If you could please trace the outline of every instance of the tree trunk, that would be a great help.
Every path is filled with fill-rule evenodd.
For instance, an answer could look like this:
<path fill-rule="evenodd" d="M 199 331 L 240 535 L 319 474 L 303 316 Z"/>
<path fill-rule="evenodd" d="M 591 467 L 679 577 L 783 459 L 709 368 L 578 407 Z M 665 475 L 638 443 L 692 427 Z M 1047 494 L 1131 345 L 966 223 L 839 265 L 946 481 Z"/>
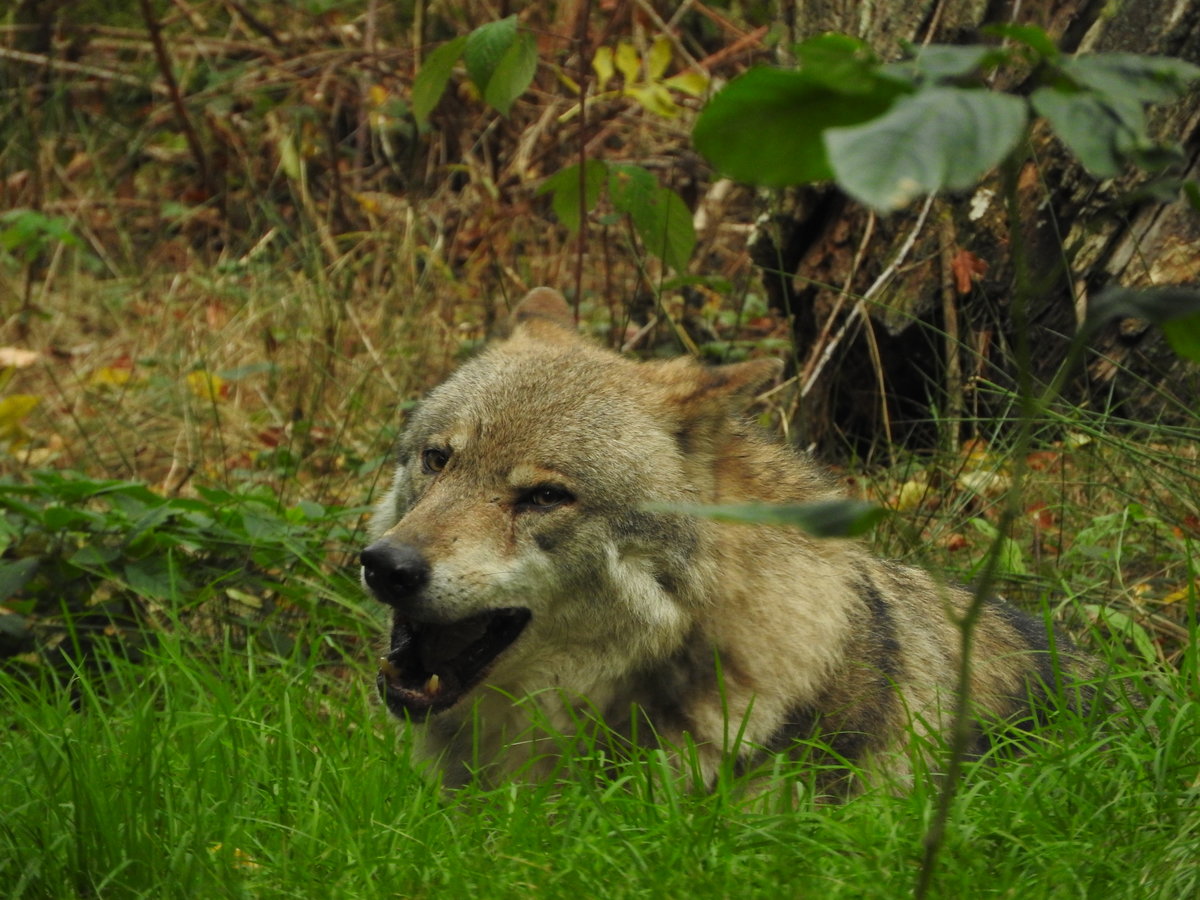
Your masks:
<path fill-rule="evenodd" d="M 1048 133 L 1034 129 L 1031 159 L 1005 185 L 1001 172 L 989 176 L 973 194 L 918 201 L 904 212 L 879 218 L 829 187 L 785 192 L 751 247 L 773 306 L 794 316 L 802 391 L 796 423 L 803 440 L 829 453 L 869 453 L 896 443 L 915 448 L 956 443 L 964 433 L 954 422 L 1004 415 L 1024 347 L 1035 379 L 1044 383 L 1056 373 L 1088 297 L 1110 284 L 1138 286 L 1195 282 L 1200 271 L 1200 217 L 1184 200 L 1149 193 L 1144 175 L 1099 182 L 1080 168 Z M 1010 21 L 1041 26 L 1068 52 L 1129 52 L 1173 56 L 1200 64 L 1200 0 L 1064 0 L 1021 4 L 957 0 L 887 0 L 874 5 L 813 0 L 795 0 L 786 14 L 796 41 L 830 30 L 860 35 L 885 58 L 898 56 L 901 41 L 955 43 L 980 42 L 979 25 Z M 1196 368 L 1174 357 L 1156 328 L 1125 320 L 1097 337 L 1085 373 L 1069 387 L 1073 399 L 1140 418 L 1163 419 L 1194 409 L 1200 389 Z M 1200 177 L 1200 108 L 1195 90 L 1187 98 L 1151 113 L 1154 134 L 1183 144 L 1186 180 Z M 1023 272 L 1030 306 L 1022 328 L 1012 302 Z M 1016 222 L 1010 222 L 1008 196 L 1016 199 Z M 1020 92 L 1022 84 L 997 84 Z"/>

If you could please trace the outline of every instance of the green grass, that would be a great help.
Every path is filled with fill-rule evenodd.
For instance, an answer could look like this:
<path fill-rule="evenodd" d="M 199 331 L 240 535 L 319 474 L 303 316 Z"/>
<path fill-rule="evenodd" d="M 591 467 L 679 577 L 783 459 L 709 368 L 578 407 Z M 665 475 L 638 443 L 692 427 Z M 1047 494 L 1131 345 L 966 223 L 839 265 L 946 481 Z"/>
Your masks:
<path fill-rule="evenodd" d="M 911 892 L 936 794 L 926 782 L 905 795 L 871 791 L 841 806 L 812 802 L 801 773 L 781 767 L 767 790 L 754 797 L 731 779 L 709 794 L 688 793 L 655 776 L 654 754 L 597 774 L 585 759 L 557 783 L 442 792 L 410 761 L 403 738 L 373 698 L 373 678 L 364 661 L 331 659 L 321 635 L 333 625 L 366 634 L 372 617 L 326 609 L 283 659 L 249 645 L 198 643 L 182 631 L 165 631 L 137 664 L 101 652 L 99 665 L 64 678 L 0 671 L 0 703 L 7 718 L 0 739 L 0 879 L 11 897 L 330 897 L 727 896 L 898 897 Z M 1193 676 L 1157 676 L 1150 706 L 1113 726 L 1080 720 L 1046 734 L 1028 756 L 993 766 L 972 767 L 961 789 L 934 883 L 936 896 L 1188 898 L 1200 890 L 1200 784 L 1200 711 Z"/>

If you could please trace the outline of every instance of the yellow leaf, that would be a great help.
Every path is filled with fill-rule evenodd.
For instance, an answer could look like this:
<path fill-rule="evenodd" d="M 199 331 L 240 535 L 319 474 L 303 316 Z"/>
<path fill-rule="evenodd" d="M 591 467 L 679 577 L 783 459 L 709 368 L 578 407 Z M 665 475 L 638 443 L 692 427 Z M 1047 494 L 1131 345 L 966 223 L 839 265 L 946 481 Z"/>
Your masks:
<path fill-rule="evenodd" d="M 188 386 L 195 396 L 206 402 L 218 402 L 224 399 L 224 381 L 218 375 L 202 370 L 189 372 L 185 379 Z"/>
<path fill-rule="evenodd" d="M 621 72 L 627 88 L 637 82 L 641 67 L 640 59 L 636 50 L 630 42 L 621 42 L 617 48 L 615 58 L 616 68 Z"/>
<path fill-rule="evenodd" d="M 40 402 L 40 396 L 25 394 L 15 394 L 0 398 L 0 440 L 17 440 L 23 436 L 22 422 Z"/>
<path fill-rule="evenodd" d="M 670 40 L 666 36 L 660 35 L 655 40 L 648 53 L 646 61 L 648 78 L 652 80 L 660 80 L 672 60 L 672 48 Z"/>
<path fill-rule="evenodd" d="M 277 140 L 277 147 L 279 155 L 280 167 L 288 178 L 295 180 L 299 180 L 301 176 L 302 164 L 301 155 L 296 143 L 291 135 L 284 135 Z"/>
<path fill-rule="evenodd" d="M 93 371 L 88 380 L 90 385 L 100 387 L 121 387 L 127 385 L 132 378 L 132 370 L 126 367 L 118 367 L 104 366 Z"/>
<path fill-rule="evenodd" d="M 708 93 L 709 79 L 704 73 L 697 70 L 689 70 L 667 79 L 664 83 L 670 88 L 694 97 L 703 97 Z"/>
<path fill-rule="evenodd" d="M 614 75 L 613 52 L 610 47 L 602 46 L 597 49 L 592 61 L 592 65 L 597 77 L 597 86 L 602 89 Z"/>
<path fill-rule="evenodd" d="M 643 85 L 626 88 L 626 93 L 634 97 L 646 110 L 667 118 L 671 118 L 679 114 L 679 108 L 671 97 L 669 91 L 660 83 L 650 83 Z"/>
<path fill-rule="evenodd" d="M 982 496 L 996 497 L 1008 490 L 1011 484 L 1011 477 L 1002 470 L 992 470 L 979 469 L 971 471 L 963 471 L 955 481 L 960 489 Z"/>
<path fill-rule="evenodd" d="M 1200 594 L 1200 583 L 1189 586 L 1185 586 L 1169 593 L 1163 597 L 1161 602 L 1165 604 L 1186 602 L 1190 597 L 1194 591 Z"/>
<path fill-rule="evenodd" d="M 919 507 L 929 492 L 929 485 L 913 480 L 908 480 L 901 485 L 895 501 L 894 508 L 898 511 L 910 511 Z"/>
<path fill-rule="evenodd" d="M 579 84 L 562 70 L 560 67 L 554 67 L 553 70 L 557 78 L 572 94 L 577 95 L 580 93 Z"/>

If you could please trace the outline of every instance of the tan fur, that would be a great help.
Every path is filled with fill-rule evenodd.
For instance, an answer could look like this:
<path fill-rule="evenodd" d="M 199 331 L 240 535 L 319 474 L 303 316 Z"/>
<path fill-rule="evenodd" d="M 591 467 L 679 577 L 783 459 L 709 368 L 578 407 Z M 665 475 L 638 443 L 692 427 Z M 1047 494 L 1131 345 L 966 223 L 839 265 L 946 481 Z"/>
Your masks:
<path fill-rule="evenodd" d="M 971 599 L 965 591 L 940 584 L 922 571 L 875 559 L 855 540 L 816 540 L 795 529 L 740 525 L 647 510 L 655 503 L 811 502 L 840 496 L 818 467 L 744 423 L 744 408 L 781 367 L 771 359 L 707 368 L 687 359 L 637 364 L 578 337 L 562 296 L 541 287 L 516 308 L 511 337 L 494 345 L 432 392 L 413 417 L 400 443 L 397 476 L 372 520 L 374 543 L 364 553 L 364 581 L 395 610 L 394 645 L 379 680 L 393 713 L 410 718 L 452 784 L 481 767 L 492 778 L 519 771 L 549 772 L 557 745 L 547 736 L 555 730 L 571 733 L 583 708 L 593 709 L 619 731 L 675 747 L 695 743 L 705 779 L 712 779 L 728 752 L 744 766 L 818 738 L 838 758 L 900 772 L 911 734 L 942 734 L 947 727 L 960 651 L 960 632 L 953 618 Z M 1061 636 L 1053 658 L 1039 625 L 1000 603 L 988 603 L 979 623 L 971 693 L 980 719 L 1012 718 L 1061 671 L 1080 672 L 1086 666 Z M 427 713 L 426 705 L 449 701 L 468 667 L 457 654 L 486 627 L 454 624 L 501 609 L 531 613 L 519 636 L 449 708 Z M 419 685 L 440 668 L 434 688 Z"/>

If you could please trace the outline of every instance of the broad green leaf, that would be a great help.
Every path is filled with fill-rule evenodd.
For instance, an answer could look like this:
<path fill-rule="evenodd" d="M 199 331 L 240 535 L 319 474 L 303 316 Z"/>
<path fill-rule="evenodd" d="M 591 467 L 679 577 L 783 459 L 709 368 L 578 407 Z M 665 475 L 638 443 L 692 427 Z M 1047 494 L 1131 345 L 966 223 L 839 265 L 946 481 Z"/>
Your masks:
<path fill-rule="evenodd" d="M 20 590 L 36 573 L 40 563 L 40 558 L 31 556 L 9 562 L 0 562 L 0 601 L 5 601 Z"/>
<path fill-rule="evenodd" d="M 912 58 L 896 65 L 902 69 L 907 69 L 922 77 L 936 81 L 962 77 L 997 64 L 1004 59 L 1004 51 L 985 45 L 951 45 L 931 44 L 927 45 L 908 45 L 906 49 Z"/>
<path fill-rule="evenodd" d="M 1200 67 L 1175 58 L 1150 56 L 1128 53 L 1100 53 L 1077 56 L 1064 61 L 1061 66 L 1063 72 L 1078 83 L 1108 97 L 1120 98 L 1139 103 L 1159 103 L 1171 101 L 1182 93 L 1187 83 L 1200 77 Z"/>
<path fill-rule="evenodd" d="M 531 33 L 526 32 L 518 35 L 495 68 L 484 92 L 484 100 L 503 115 L 507 116 L 512 104 L 529 86 L 536 72 L 537 64 L 536 40 Z"/>
<path fill-rule="evenodd" d="M 833 500 L 802 504 L 775 504 L 756 502 L 732 504 L 680 504 L 658 503 L 646 505 L 652 511 L 694 515 L 730 523 L 796 527 L 817 538 L 855 537 L 864 534 L 886 515 L 886 510 L 873 504 L 855 500 Z"/>
<path fill-rule="evenodd" d="M 1094 329 L 1116 318 L 1135 318 L 1144 319 L 1160 326 L 1173 350 L 1182 357 L 1200 362 L 1200 290 L 1175 286 L 1138 289 L 1108 287 L 1089 302 L 1086 327 Z"/>
<path fill-rule="evenodd" d="M 686 271 L 696 244 L 693 217 L 686 204 L 678 194 L 666 187 L 660 187 L 655 204 L 656 215 L 650 228 L 640 234 L 647 247 L 678 273 Z"/>
<path fill-rule="evenodd" d="M 120 557 L 121 553 L 120 548 L 91 543 L 93 544 L 86 544 L 69 557 L 70 564 L 83 569 L 101 569 Z"/>
<path fill-rule="evenodd" d="M 629 215 L 636 232 L 648 250 L 676 271 L 685 271 L 695 243 L 694 225 L 686 204 L 672 191 L 659 185 L 654 176 L 642 167 L 622 164 L 609 166 L 609 195 L 615 208 L 620 212 Z"/>
<path fill-rule="evenodd" d="M 608 173 L 608 167 L 600 160 L 588 159 L 585 163 L 581 197 L 580 169 L 578 164 L 559 171 L 545 181 L 538 189 L 537 194 L 551 193 L 551 206 L 557 218 L 572 232 L 577 232 L 581 226 L 585 214 L 594 208 Z"/>
<path fill-rule="evenodd" d="M 467 36 L 462 54 L 469 76 L 483 95 L 501 61 L 516 41 L 518 33 L 518 22 L 515 14 L 504 19 L 486 24 L 474 30 Z"/>
<path fill-rule="evenodd" d="M 811 38 L 795 46 L 794 51 L 799 67 L 810 80 L 822 84 L 840 94 L 873 92 L 878 80 L 878 59 L 864 41 L 843 34 L 829 33 Z"/>
<path fill-rule="evenodd" d="M 1178 356 L 1196 362 L 1200 362 L 1200 314 L 1188 316 L 1184 316 L 1162 323 L 1161 327 L 1169 344 Z"/>
<path fill-rule="evenodd" d="M 610 164 L 609 169 L 609 194 L 615 208 L 620 212 L 635 218 L 644 214 L 657 191 L 659 186 L 655 176 L 643 167 L 630 164 Z"/>
<path fill-rule="evenodd" d="M 1124 128 L 1098 96 L 1090 92 L 1065 90 L 1054 87 L 1043 87 L 1034 91 L 1030 98 L 1035 112 L 1044 117 L 1056 135 L 1090 173 L 1101 178 L 1115 177 L 1121 169 L 1118 147 L 1118 131 Z"/>
<path fill-rule="evenodd" d="M 1036 26 L 1011 24 L 986 25 L 982 30 L 984 33 L 1006 38 L 1019 43 L 1031 49 L 1044 60 L 1052 61 L 1057 59 L 1061 54 L 1053 39 L 1042 29 Z"/>
<path fill-rule="evenodd" d="M 148 558 L 126 564 L 123 569 L 125 580 L 131 590 L 140 596 L 161 600 L 170 599 L 178 586 L 162 561 Z"/>
<path fill-rule="evenodd" d="M 1200 213 L 1200 182 L 1193 180 L 1187 180 L 1182 186 L 1184 197 L 1191 208 L 1193 212 Z"/>
<path fill-rule="evenodd" d="M 1023 576 L 1028 574 L 1028 569 L 1025 563 L 1023 551 L 1018 543 L 1009 536 L 1002 536 L 996 526 L 982 518 L 974 518 L 969 521 L 974 528 L 993 542 L 994 552 L 998 555 L 996 562 L 997 570 L 1001 575 L 1014 576 Z"/>
<path fill-rule="evenodd" d="M 424 127 L 427 123 L 430 115 L 443 94 L 454 66 L 462 55 L 468 37 L 464 35 L 442 45 L 430 54 L 414 80 L 412 91 L 412 112 L 419 126 Z"/>
<path fill-rule="evenodd" d="M 847 94 L 834 89 L 810 74 L 758 67 L 734 80 L 711 100 L 697 120 L 693 135 L 696 148 L 722 173 L 743 182 L 768 186 L 783 186 L 827 179 L 833 176 L 823 139 L 825 129 L 864 123 L 884 113 L 904 88 L 889 80 L 876 78 L 870 91 Z"/>
<path fill-rule="evenodd" d="M 1081 609 L 1112 632 L 1130 640 L 1148 664 L 1156 667 L 1159 663 L 1159 656 L 1154 640 L 1143 626 L 1128 615 L 1111 607 L 1095 604 L 1082 604 Z"/>
<path fill-rule="evenodd" d="M 84 530 L 103 527 L 105 520 L 104 516 L 100 513 L 73 506 L 59 505 L 49 505 L 43 510 L 42 525 L 48 530 L 54 532 L 65 532 L 69 530 Z"/>
<path fill-rule="evenodd" d="M 1027 118 L 1027 104 L 1017 97 L 980 90 L 941 87 L 926 89 L 898 100 L 886 114 L 859 126 L 827 129 L 824 138 L 838 184 L 853 197 L 881 211 L 895 210 L 922 193 L 966 189 L 1006 157 L 1023 135 Z"/>

